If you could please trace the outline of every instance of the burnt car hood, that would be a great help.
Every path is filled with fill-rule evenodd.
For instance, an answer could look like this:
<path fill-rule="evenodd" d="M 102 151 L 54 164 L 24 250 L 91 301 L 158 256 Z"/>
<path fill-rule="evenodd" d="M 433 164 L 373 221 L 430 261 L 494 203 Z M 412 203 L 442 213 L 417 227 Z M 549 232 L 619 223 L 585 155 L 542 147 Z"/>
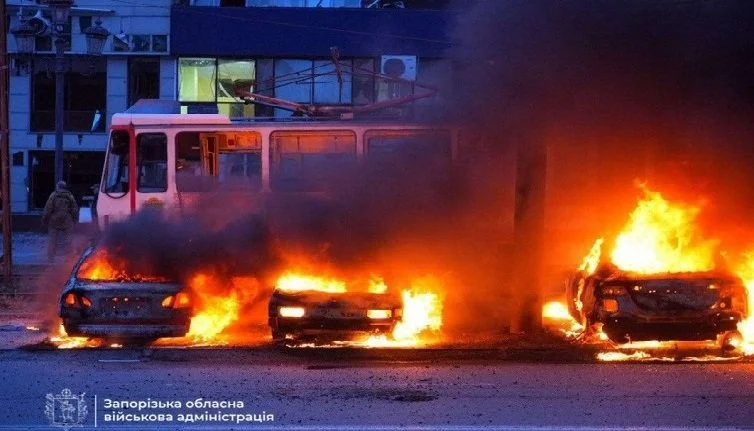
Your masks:
<path fill-rule="evenodd" d="M 273 293 L 272 302 L 293 303 L 303 306 L 314 306 L 326 304 L 334 306 L 358 309 L 387 309 L 398 308 L 402 305 L 398 295 L 386 293 L 353 292 L 335 293 L 331 293 L 316 291 L 304 291 L 296 292 L 282 291 L 276 289 Z"/>
<path fill-rule="evenodd" d="M 63 295 L 72 291 L 78 292 L 87 291 L 117 294 L 118 293 L 158 293 L 173 294 L 182 290 L 182 285 L 178 283 L 160 283 L 132 281 L 127 282 L 109 281 L 100 281 L 80 280 L 76 279 L 67 283 L 62 292 Z"/>

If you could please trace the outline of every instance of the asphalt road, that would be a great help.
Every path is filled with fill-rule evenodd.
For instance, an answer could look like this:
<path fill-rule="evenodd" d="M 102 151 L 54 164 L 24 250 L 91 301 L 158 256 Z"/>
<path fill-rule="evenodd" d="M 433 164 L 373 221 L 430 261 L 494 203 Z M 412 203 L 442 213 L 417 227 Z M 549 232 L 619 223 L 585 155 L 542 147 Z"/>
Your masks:
<path fill-rule="evenodd" d="M 67 387 L 75 394 L 83 393 L 88 412 L 82 429 L 94 429 L 94 418 L 101 429 L 207 430 L 234 429 L 356 429 L 357 425 L 364 429 L 611 429 L 629 427 L 648 429 L 701 429 L 754 428 L 754 364 L 742 362 L 702 363 L 595 363 L 521 362 L 484 350 L 464 352 L 430 351 L 400 355 L 388 353 L 373 355 L 330 350 L 307 351 L 282 351 L 274 348 L 228 349 L 113 349 L 67 351 L 53 350 L 44 351 L 0 350 L 0 429 L 25 430 L 52 430 L 45 415 L 46 394 L 58 395 Z M 114 401 L 130 404 L 142 401 L 181 401 L 181 408 L 125 408 Z M 200 415 L 206 412 L 225 416 L 226 421 L 177 422 L 179 415 Z M 173 421 L 160 423 L 127 421 L 135 415 L 171 414 Z M 243 402 L 242 409 L 207 402 L 199 408 L 186 404 L 199 398 L 205 401 Z M 249 420 L 264 418 L 263 422 L 228 423 L 229 414 L 239 414 Z"/>

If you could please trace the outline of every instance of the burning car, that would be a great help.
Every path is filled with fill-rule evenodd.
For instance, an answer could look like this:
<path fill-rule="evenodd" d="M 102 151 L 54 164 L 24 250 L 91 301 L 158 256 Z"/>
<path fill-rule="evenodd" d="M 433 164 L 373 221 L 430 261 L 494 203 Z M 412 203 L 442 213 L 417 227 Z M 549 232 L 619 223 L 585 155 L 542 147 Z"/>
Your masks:
<path fill-rule="evenodd" d="M 151 340 L 162 337 L 177 337 L 185 335 L 189 329 L 192 314 L 191 299 L 184 286 L 180 283 L 160 277 L 130 273 L 118 265 L 105 249 L 93 245 L 86 249 L 75 265 L 60 297 L 60 313 L 66 333 L 70 336 L 81 336 L 102 338 L 132 342 Z"/>
<path fill-rule="evenodd" d="M 603 264 L 590 274 L 579 272 L 568 282 L 569 310 L 573 317 L 587 327 L 599 324 L 603 333 L 611 340 L 618 343 L 653 340 L 695 341 L 716 340 L 726 347 L 741 341 L 736 326 L 747 317 L 747 295 L 743 282 L 736 276 L 723 271 L 717 271 L 647 274 L 619 270 L 613 265 Z"/>
<path fill-rule="evenodd" d="M 402 318 L 402 303 L 400 297 L 387 292 L 387 286 L 380 280 L 370 280 L 365 287 L 336 280 L 289 274 L 280 278 L 270 300 L 269 307 L 268 322 L 275 341 L 317 339 L 325 338 L 334 339 L 342 339 L 359 333 L 390 334 Z"/>

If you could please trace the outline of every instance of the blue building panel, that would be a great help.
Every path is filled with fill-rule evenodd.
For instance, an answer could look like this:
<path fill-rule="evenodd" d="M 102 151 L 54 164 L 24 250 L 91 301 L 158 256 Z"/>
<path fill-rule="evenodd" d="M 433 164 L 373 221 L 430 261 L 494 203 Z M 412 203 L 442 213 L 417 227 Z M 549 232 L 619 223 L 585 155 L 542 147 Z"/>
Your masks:
<path fill-rule="evenodd" d="M 324 57 L 329 56 L 331 47 L 338 46 L 343 57 L 371 57 L 386 54 L 416 55 L 422 57 L 443 57 L 450 45 L 451 15 L 446 11 L 429 10 L 334 8 L 235 8 L 174 6 L 171 15 L 171 53 L 177 56 L 199 55 L 236 57 L 253 56 L 299 58 Z"/>

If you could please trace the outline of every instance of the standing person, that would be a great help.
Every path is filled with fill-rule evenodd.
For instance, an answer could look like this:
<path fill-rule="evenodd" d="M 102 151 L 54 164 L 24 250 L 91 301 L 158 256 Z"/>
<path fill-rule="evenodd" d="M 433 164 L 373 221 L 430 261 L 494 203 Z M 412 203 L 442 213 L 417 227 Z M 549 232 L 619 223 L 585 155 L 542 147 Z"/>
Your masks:
<path fill-rule="evenodd" d="M 68 247 L 73 227 L 78 220 L 78 215 L 79 209 L 75 199 L 64 181 L 59 181 L 56 186 L 56 190 L 49 197 L 44 208 L 42 218 L 42 222 L 48 229 L 48 248 L 47 253 L 48 261 L 52 262 L 55 256 L 58 244 L 62 240 L 64 243 L 64 247 Z"/>

